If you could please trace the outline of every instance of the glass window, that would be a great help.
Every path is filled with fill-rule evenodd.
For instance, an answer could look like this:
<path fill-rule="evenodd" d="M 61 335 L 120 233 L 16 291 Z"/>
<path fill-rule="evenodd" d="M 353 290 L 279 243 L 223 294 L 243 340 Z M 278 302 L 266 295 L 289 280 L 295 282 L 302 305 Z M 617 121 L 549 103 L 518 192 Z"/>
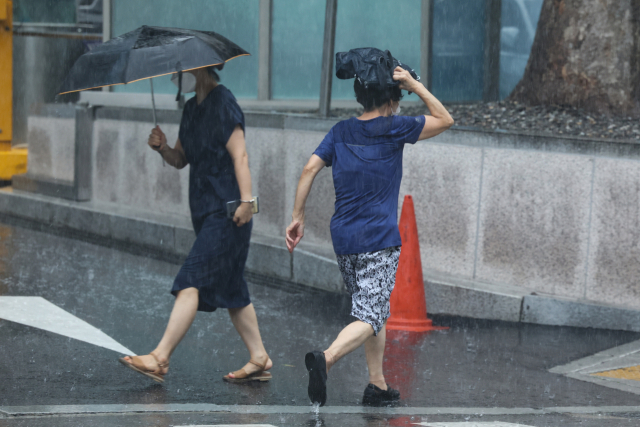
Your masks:
<path fill-rule="evenodd" d="M 539 19 L 541 12 L 541 8 L 544 0 L 525 0 L 524 3 L 526 7 L 533 26 L 537 28 L 537 23 Z"/>
<path fill-rule="evenodd" d="M 214 31 L 228 38 L 249 52 L 252 55 L 233 59 L 226 64 L 224 70 L 220 71 L 221 83 L 230 89 L 237 98 L 257 98 L 258 56 L 259 2 L 254 0 L 219 0 L 214 2 L 209 0 L 180 1 L 162 0 L 151 1 L 145 0 L 112 0 L 112 32 L 114 36 L 123 34 L 144 25 L 152 25 L 168 27 L 188 28 L 198 30 Z M 176 93 L 177 89 L 170 81 L 170 76 L 154 78 L 154 90 L 158 93 Z M 127 85 L 114 85 L 115 91 L 128 92 L 149 92 L 149 82 L 145 80 Z"/>
<path fill-rule="evenodd" d="M 389 50 L 393 56 L 411 67 L 420 75 L 421 45 L 420 47 L 421 0 L 397 0 L 392 2 L 385 0 L 351 0 L 347 1 L 338 1 L 338 10 L 336 26 L 335 52 L 339 52 L 361 47 L 375 47 L 383 50 Z M 332 87 L 332 99 L 355 99 L 353 88 L 353 79 L 343 80 L 336 78 L 334 69 Z M 403 100 L 420 100 L 416 95 L 406 96 L 406 91 Z"/>
<path fill-rule="evenodd" d="M 529 57 L 534 38 L 543 0 L 502 0 L 501 31 L 500 64 L 500 99 L 508 96 L 522 77 Z"/>
<path fill-rule="evenodd" d="M 22 22 L 68 24 L 76 24 L 76 0 L 60 0 L 53 2 L 50 0 L 14 0 L 13 7 L 13 22 Z"/>
<path fill-rule="evenodd" d="M 484 26 L 485 2 L 476 0 L 434 0 L 433 21 L 432 58 L 431 66 L 432 76 L 432 90 L 435 96 L 444 101 L 460 101 L 481 100 L 483 95 Z"/>
<path fill-rule="evenodd" d="M 302 2 L 295 0 L 274 0 L 273 8 L 272 47 L 272 90 L 274 98 L 319 99 L 326 0 L 309 0 Z M 385 0 L 350 0 L 339 1 L 336 22 L 336 32 L 335 51 L 339 52 L 359 47 L 375 47 L 385 50 L 390 50 L 393 55 L 413 68 L 420 75 L 420 32 L 421 0 L 400 0 L 392 2 Z M 333 68 L 332 99 L 355 99 L 353 91 L 353 80 L 340 80 L 336 78 Z M 415 95 L 404 99 L 418 99 Z"/>
<path fill-rule="evenodd" d="M 272 94 L 273 98 L 315 99 L 319 98 L 325 11 L 326 4 L 325 0 L 273 0 L 272 23 Z"/>

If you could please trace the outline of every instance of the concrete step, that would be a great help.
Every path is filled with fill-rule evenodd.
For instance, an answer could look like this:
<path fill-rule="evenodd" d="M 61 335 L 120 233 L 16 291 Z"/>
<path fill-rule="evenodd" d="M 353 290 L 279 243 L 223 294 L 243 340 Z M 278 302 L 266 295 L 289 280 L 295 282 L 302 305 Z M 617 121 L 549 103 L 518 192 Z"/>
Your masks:
<path fill-rule="evenodd" d="M 150 254 L 163 259 L 180 262 L 187 256 L 195 239 L 195 235 L 189 218 L 177 215 L 157 214 L 116 204 L 96 202 L 79 202 L 15 190 L 9 187 L 0 190 L 0 219 L 15 219 L 32 222 L 42 229 L 91 240 L 101 244 L 115 245 L 127 250 Z M 293 283 L 332 292 L 342 292 L 344 287 L 333 251 L 329 248 L 302 243 L 292 255 L 287 251 L 283 237 L 264 236 L 253 232 L 247 267 L 250 272 Z"/>

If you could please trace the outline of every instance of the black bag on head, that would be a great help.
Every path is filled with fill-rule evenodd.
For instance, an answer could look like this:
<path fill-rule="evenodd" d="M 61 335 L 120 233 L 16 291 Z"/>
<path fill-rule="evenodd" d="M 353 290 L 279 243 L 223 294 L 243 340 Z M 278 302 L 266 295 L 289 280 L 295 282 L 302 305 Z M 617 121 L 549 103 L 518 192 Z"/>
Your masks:
<path fill-rule="evenodd" d="M 350 79 L 356 77 L 367 87 L 376 86 L 383 90 L 389 87 L 399 85 L 398 81 L 393 80 L 393 71 L 398 65 L 411 73 L 413 79 L 420 80 L 414 70 L 407 65 L 402 63 L 393 57 L 388 49 L 386 52 L 376 48 L 357 48 L 352 49 L 347 52 L 340 52 L 336 53 L 336 76 L 341 79 Z"/>

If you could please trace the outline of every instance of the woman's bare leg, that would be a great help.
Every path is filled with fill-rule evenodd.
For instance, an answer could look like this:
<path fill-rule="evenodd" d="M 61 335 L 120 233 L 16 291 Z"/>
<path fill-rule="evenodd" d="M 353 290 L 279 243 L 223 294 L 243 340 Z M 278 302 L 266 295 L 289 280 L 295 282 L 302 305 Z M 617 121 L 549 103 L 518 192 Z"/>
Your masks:
<path fill-rule="evenodd" d="M 372 326 L 364 322 L 358 320 L 353 322 L 343 329 L 335 340 L 328 349 L 324 351 L 327 367 L 327 372 L 339 359 L 353 351 L 373 336 L 373 330 Z"/>
<path fill-rule="evenodd" d="M 270 369 L 273 364 L 268 355 L 264 347 L 259 330 L 257 318 L 253 304 L 240 308 L 233 308 L 228 310 L 231 319 L 234 326 L 241 337 L 249 352 L 251 358 L 257 362 L 265 365 L 265 370 Z M 249 374 L 259 371 L 258 367 L 252 363 L 248 363 L 242 368 Z M 234 379 L 233 372 L 228 375 Z"/>
<path fill-rule="evenodd" d="M 148 370 L 154 370 L 157 366 L 158 362 L 163 365 L 168 362 L 173 352 L 188 330 L 192 323 L 197 312 L 199 293 L 197 288 L 188 288 L 180 291 L 177 295 L 166 330 L 158 346 L 152 352 L 156 357 L 155 359 L 151 354 L 139 357 Z M 169 369 L 166 368 L 162 370 L 163 375 Z M 125 360 L 131 361 L 130 357 L 125 357 Z"/>
<path fill-rule="evenodd" d="M 367 339 L 364 344 L 365 352 L 369 373 L 369 383 L 373 384 L 383 390 L 387 390 L 387 387 L 383 372 L 383 363 L 386 338 L 386 321 L 377 336 L 372 336 Z"/>

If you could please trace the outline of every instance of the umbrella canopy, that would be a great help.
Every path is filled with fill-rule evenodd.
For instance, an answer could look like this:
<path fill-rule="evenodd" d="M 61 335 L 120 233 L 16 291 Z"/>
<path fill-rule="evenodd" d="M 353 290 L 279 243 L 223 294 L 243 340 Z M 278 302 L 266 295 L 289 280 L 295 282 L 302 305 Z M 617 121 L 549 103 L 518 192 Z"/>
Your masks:
<path fill-rule="evenodd" d="M 348 79 L 356 77 L 360 79 L 366 87 L 375 86 L 385 90 L 387 87 L 399 85 L 398 81 L 393 80 L 393 71 L 398 65 L 409 72 L 416 81 L 420 79 L 413 70 L 407 65 L 402 63 L 391 55 L 388 49 L 386 52 L 376 48 L 357 48 L 352 49 L 347 52 L 340 52 L 336 53 L 336 76 L 341 79 Z"/>
<path fill-rule="evenodd" d="M 59 94 L 67 93 L 106 86 L 131 83 L 140 80 L 208 66 L 217 65 L 239 56 L 249 55 L 249 53 L 223 36 L 213 32 L 184 29 L 143 26 L 135 30 L 108 41 L 81 56 L 73 66 L 59 90 Z"/>

